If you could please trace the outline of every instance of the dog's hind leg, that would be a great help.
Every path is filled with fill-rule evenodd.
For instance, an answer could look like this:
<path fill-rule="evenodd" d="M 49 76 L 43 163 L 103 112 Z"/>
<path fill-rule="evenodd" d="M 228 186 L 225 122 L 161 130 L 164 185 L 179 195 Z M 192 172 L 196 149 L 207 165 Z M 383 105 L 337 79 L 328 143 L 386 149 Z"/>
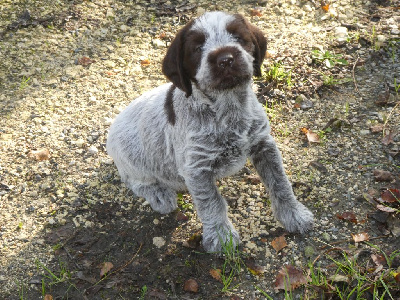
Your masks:
<path fill-rule="evenodd" d="M 157 182 L 152 183 L 132 182 L 128 185 L 137 196 L 145 198 L 149 203 L 152 209 L 162 214 L 166 214 L 174 211 L 177 207 L 177 196 L 175 191 Z"/>
<path fill-rule="evenodd" d="M 293 192 L 292 187 L 285 173 L 280 153 L 273 139 L 270 137 L 260 142 L 251 148 L 251 156 L 253 163 L 262 180 L 268 189 L 270 194 L 272 210 L 276 219 L 290 232 L 298 232 L 303 233 L 312 228 L 313 224 L 313 214 L 302 204 L 297 200 Z"/>

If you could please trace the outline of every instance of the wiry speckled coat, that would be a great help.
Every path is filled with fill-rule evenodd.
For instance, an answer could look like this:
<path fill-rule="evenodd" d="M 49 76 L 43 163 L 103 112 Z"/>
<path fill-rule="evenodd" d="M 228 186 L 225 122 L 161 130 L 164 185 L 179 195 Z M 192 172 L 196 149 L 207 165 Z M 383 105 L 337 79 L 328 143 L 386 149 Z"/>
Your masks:
<path fill-rule="evenodd" d="M 271 135 L 268 120 L 264 110 L 251 88 L 252 76 L 261 74 L 260 68 L 266 51 L 266 41 L 261 31 L 249 23 L 241 15 L 231 15 L 220 12 L 210 12 L 189 23 L 179 32 L 169 48 L 163 63 L 163 72 L 173 82 L 161 86 L 139 97 L 118 115 L 110 129 L 107 144 L 107 151 L 113 158 L 123 181 L 136 194 L 145 198 L 153 209 L 161 213 L 169 213 L 177 208 L 176 191 L 186 189 L 191 193 L 200 219 L 203 224 L 203 247 L 209 251 L 221 251 L 221 245 L 232 237 L 235 244 L 239 243 L 239 235 L 228 218 L 226 202 L 219 192 L 215 184 L 216 179 L 233 174 L 241 169 L 249 156 L 270 194 L 274 216 L 290 231 L 304 232 L 312 227 L 313 215 L 307 208 L 296 200 L 283 168 L 281 156 Z"/>

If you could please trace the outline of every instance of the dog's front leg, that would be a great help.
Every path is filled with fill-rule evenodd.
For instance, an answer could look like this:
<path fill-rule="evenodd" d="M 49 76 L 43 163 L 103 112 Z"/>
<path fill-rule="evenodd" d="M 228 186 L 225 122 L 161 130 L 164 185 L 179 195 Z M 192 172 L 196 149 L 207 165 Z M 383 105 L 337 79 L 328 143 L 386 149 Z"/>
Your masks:
<path fill-rule="evenodd" d="M 265 139 L 260 141 L 251 148 L 251 159 L 260 177 L 268 189 L 270 194 L 272 210 L 276 219 L 290 232 L 298 232 L 303 233 L 312 228 L 313 222 L 313 214 L 302 204 L 297 200 L 293 192 L 292 187 L 285 173 L 280 152 L 277 147 L 275 142 L 271 136 L 269 136 Z"/>
<path fill-rule="evenodd" d="M 224 246 L 229 244 L 231 247 L 235 247 L 239 242 L 239 236 L 227 215 L 227 204 L 225 200 L 220 194 L 215 184 L 214 174 L 210 171 L 200 171 L 191 169 L 191 171 L 186 173 L 185 179 L 187 187 L 193 198 L 197 213 L 203 225 L 203 246 L 206 251 L 213 252 L 220 252 Z"/>

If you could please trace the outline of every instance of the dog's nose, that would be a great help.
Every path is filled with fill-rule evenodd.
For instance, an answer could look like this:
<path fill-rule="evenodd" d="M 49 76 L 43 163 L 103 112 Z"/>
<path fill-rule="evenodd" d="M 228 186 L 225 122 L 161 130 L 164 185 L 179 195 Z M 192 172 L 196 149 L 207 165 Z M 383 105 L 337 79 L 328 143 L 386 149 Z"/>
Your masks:
<path fill-rule="evenodd" d="M 231 67 L 234 62 L 234 59 L 232 54 L 230 53 L 222 53 L 217 59 L 217 63 L 218 67 L 222 68 L 223 69 L 227 67 Z"/>

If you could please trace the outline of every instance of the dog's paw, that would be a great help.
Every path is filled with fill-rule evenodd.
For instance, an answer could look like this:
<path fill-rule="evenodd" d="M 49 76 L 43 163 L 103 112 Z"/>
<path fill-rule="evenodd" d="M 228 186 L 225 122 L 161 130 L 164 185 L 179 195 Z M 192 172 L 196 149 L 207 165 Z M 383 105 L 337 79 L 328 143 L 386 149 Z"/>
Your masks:
<path fill-rule="evenodd" d="M 203 238 L 202 242 L 204 249 L 208 252 L 222 252 L 236 249 L 237 246 L 240 242 L 239 234 L 238 233 L 232 224 L 228 219 L 227 221 L 222 224 L 210 225 L 203 225 Z"/>
<path fill-rule="evenodd" d="M 177 209 L 177 204 L 176 193 L 172 190 L 160 187 L 155 189 L 154 190 L 153 194 L 147 197 L 146 199 L 149 203 L 153 210 L 154 210 L 162 214 L 167 214 Z"/>
<path fill-rule="evenodd" d="M 314 221 L 314 217 L 312 212 L 302 204 L 296 200 L 295 204 L 280 206 L 274 212 L 275 218 L 290 232 L 298 232 L 302 234 L 312 229 Z"/>

